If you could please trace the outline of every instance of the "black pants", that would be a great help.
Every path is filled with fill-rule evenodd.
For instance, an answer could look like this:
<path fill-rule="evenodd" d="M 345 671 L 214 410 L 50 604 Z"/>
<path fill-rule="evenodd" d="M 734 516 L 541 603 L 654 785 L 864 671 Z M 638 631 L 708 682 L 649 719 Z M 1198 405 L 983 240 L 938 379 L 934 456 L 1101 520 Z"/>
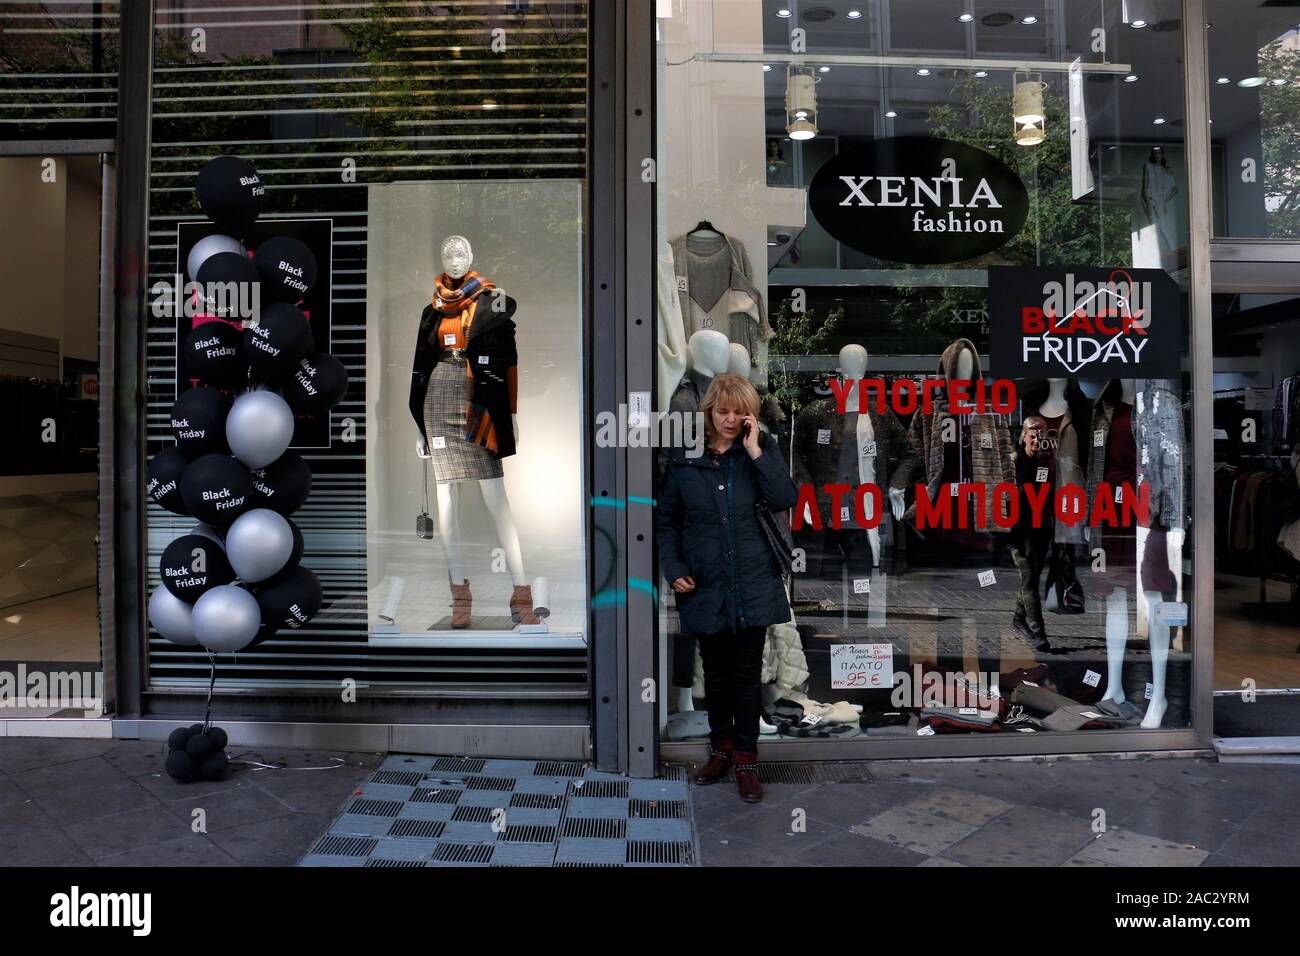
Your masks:
<path fill-rule="evenodd" d="M 755 627 L 732 633 L 701 636 L 697 639 L 704 672 L 706 703 L 711 735 L 715 741 L 731 740 L 736 751 L 756 753 L 761 709 L 761 669 L 766 627 Z"/>

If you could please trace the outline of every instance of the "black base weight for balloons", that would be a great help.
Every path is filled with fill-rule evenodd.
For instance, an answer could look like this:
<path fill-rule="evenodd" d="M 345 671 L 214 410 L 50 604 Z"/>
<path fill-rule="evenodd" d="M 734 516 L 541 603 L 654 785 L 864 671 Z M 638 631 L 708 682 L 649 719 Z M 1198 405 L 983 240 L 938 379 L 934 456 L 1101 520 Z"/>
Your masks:
<path fill-rule="evenodd" d="M 195 724 L 188 727 L 178 728 L 172 732 L 167 741 L 169 750 L 165 765 L 166 774 L 179 782 L 188 782 L 198 780 L 213 782 L 223 779 L 229 768 L 230 761 L 225 751 L 229 741 L 227 733 L 221 728 L 211 725 Z"/>

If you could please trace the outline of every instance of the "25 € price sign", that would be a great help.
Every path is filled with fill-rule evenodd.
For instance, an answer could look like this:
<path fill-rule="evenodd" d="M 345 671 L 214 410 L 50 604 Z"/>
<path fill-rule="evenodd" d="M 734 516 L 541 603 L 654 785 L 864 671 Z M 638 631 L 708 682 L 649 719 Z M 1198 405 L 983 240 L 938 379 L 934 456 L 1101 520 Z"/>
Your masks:
<path fill-rule="evenodd" d="M 831 689 L 889 689 L 893 682 L 893 645 L 888 643 L 878 644 L 838 644 L 831 649 Z"/>

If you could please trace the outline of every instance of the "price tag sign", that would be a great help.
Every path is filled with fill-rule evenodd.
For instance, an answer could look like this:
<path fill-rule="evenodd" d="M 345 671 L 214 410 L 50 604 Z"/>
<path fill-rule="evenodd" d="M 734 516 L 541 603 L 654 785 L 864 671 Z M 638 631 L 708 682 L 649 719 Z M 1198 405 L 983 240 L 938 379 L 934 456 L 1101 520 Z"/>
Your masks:
<path fill-rule="evenodd" d="M 450 346 L 454 346 L 456 342 L 456 338 L 455 334 L 444 334 L 443 338 L 444 344 Z"/>
<path fill-rule="evenodd" d="M 854 594 L 870 594 L 870 579 L 853 579 L 853 590 Z"/>
<path fill-rule="evenodd" d="M 1106 435 L 1105 431 L 1101 430 L 1094 431 L 1093 442 L 1093 447 L 1098 448 L 1104 447 Z"/>
<path fill-rule="evenodd" d="M 1049 480 L 1049 469 L 1045 467 L 1039 467 L 1036 472 L 1036 483 L 1043 483 Z"/>
<path fill-rule="evenodd" d="M 996 584 L 996 578 L 993 570 L 987 570 L 978 573 L 978 581 L 981 588 L 992 586 Z"/>
<path fill-rule="evenodd" d="M 887 689 L 893 687 L 893 643 L 879 644 L 839 644 L 832 647 L 830 660 L 831 672 L 831 688 L 836 689 Z"/>
<path fill-rule="evenodd" d="M 432 448 L 437 449 L 446 449 L 446 439 L 442 436 L 437 436 L 432 439 Z"/>
<path fill-rule="evenodd" d="M 920 728 L 917 732 L 917 736 L 930 736 L 935 735 L 935 730 L 931 727 L 927 726 Z"/>
<path fill-rule="evenodd" d="M 1155 605 L 1155 623 L 1173 627 L 1187 625 L 1189 616 L 1188 605 L 1183 602 L 1160 602 Z"/>
<path fill-rule="evenodd" d="M 986 433 L 980 435 L 980 447 L 983 449 L 991 449 L 993 445 L 992 436 Z"/>
<path fill-rule="evenodd" d="M 1144 698 L 1147 700 L 1151 700 L 1153 696 L 1153 684 L 1149 682 L 1145 683 Z"/>
<path fill-rule="evenodd" d="M 489 355 L 480 355 L 477 359 L 478 364 L 483 365 L 489 365 Z"/>
<path fill-rule="evenodd" d="M 817 434 L 817 443 L 820 445 L 829 445 L 831 441 L 831 431 L 828 429 L 818 429 Z"/>
<path fill-rule="evenodd" d="M 846 523 L 851 522 L 852 518 L 851 509 L 846 506 L 841 508 L 840 519 L 842 523 Z"/>
<path fill-rule="evenodd" d="M 863 455 L 874 457 L 877 453 L 877 443 L 873 441 L 868 443 L 867 443 L 863 450 Z"/>
<path fill-rule="evenodd" d="M 1083 678 L 1083 684 L 1096 688 L 1099 684 L 1101 677 L 1100 673 L 1091 670 L 1087 670 Z"/>

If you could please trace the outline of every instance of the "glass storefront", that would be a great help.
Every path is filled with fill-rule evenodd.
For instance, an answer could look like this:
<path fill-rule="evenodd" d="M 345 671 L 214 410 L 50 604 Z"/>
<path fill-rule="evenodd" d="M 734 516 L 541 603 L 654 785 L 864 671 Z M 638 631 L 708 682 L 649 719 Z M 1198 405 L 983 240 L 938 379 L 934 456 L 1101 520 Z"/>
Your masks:
<path fill-rule="evenodd" d="M 658 411 L 693 415 L 715 376 L 733 372 L 751 381 L 762 398 L 757 418 L 797 486 L 791 571 L 783 580 L 792 615 L 767 627 L 762 658 L 763 741 L 990 734 L 1061 735 L 1185 728 L 1192 722 L 1193 480 L 1190 359 L 1187 284 L 1189 253 L 1181 34 L 1176 23 L 1138 21 L 1125 4 L 1003 4 L 941 0 L 862 2 L 676 0 L 660 6 Z M 689 631 L 682 619 L 744 622 L 734 594 L 680 593 L 663 580 L 660 635 L 670 687 L 661 711 L 665 740 L 702 739 L 710 734 L 704 645 L 730 637 Z M 691 558 L 691 543 L 739 521 L 720 498 L 718 512 L 673 510 L 659 552 L 685 556 L 692 577 L 744 590 L 753 569 Z M 703 421 L 686 456 L 712 475 Z M 690 607 L 717 598 L 722 613 L 708 618 Z"/>

